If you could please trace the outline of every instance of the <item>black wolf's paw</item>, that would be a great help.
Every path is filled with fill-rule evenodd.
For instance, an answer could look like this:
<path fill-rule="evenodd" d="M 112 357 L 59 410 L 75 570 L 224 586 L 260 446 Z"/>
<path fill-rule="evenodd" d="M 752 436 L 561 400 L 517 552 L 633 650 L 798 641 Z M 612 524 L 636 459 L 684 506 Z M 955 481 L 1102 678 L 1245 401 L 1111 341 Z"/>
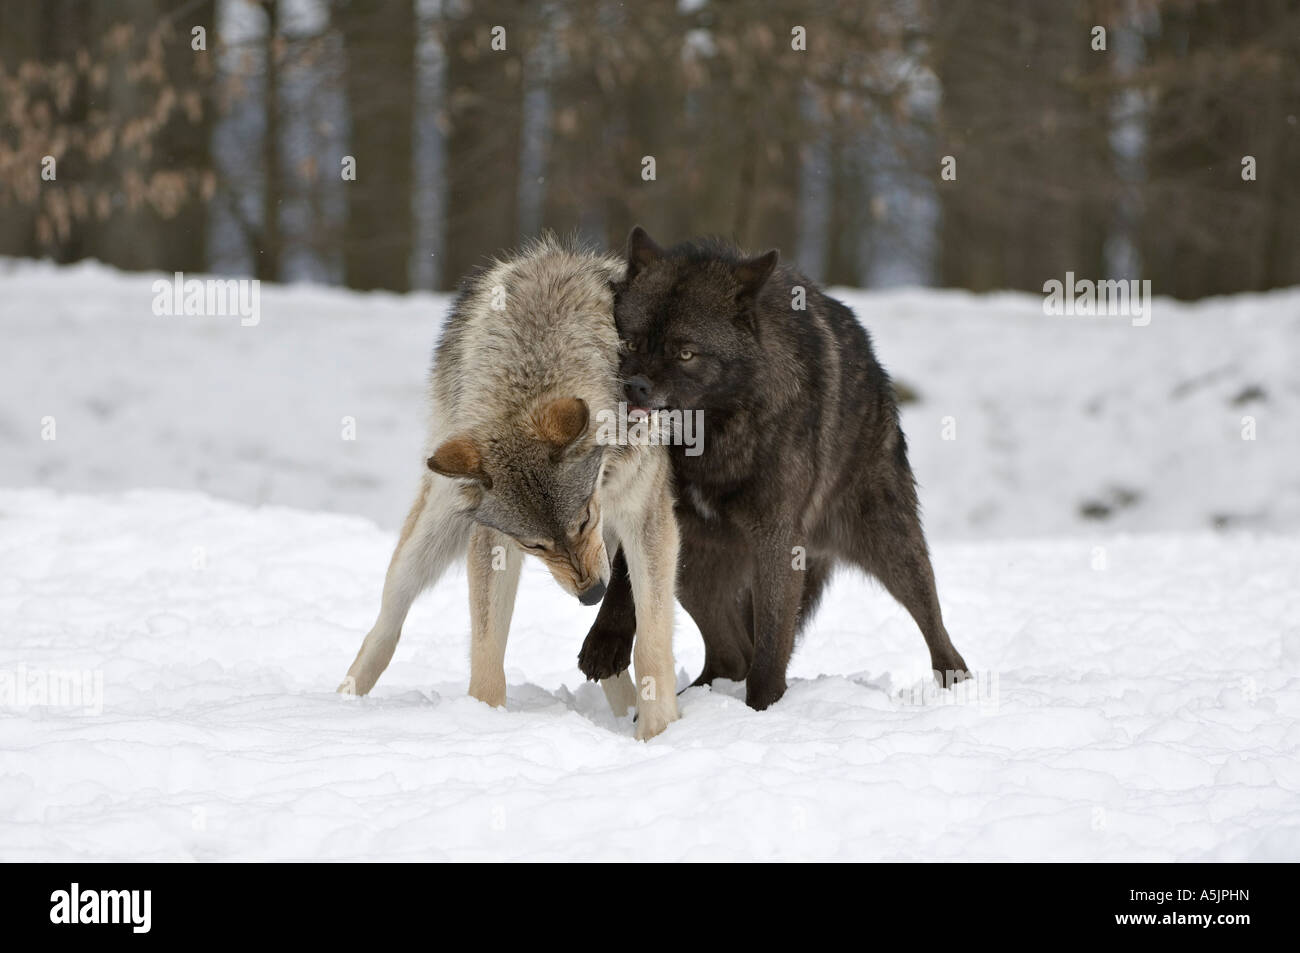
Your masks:
<path fill-rule="evenodd" d="M 785 679 L 767 679 L 761 680 L 747 679 L 746 692 L 746 703 L 748 707 L 757 711 L 765 710 L 783 697 L 786 690 Z"/>
<path fill-rule="evenodd" d="M 974 674 L 969 669 L 964 661 L 958 654 L 949 659 L 936 661 L 932 659 L 933 674 L 938 685 L 943 688 L 950 688 L 960 682 L 974 678 Z"/>
<path fill-rule="evenodd" d="M 615 677 L 630 667 L 634 633 L 606 629 L 597 624 L 589 632 L 578 655 L 578 666 L 587 679 L 595 681 Z"/>

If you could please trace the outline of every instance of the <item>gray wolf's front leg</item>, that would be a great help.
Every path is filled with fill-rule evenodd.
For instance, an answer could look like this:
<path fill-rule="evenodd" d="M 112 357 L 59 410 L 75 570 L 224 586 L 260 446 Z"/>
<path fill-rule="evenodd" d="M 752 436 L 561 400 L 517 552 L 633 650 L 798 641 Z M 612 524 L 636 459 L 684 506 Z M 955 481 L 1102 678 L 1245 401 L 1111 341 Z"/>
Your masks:
<path fill-rule="evenodd" d="M 471 673 L 469 695 L 494 707 L 504 706 L 506 701 L 504 658 L 511 619 L 521 571 L 522 555 L 515 544 L 501 533 L 484 526 L 476 526 L 471 536 L 468 555 L 471 626 Z"/>
<path fill-rule="evenodd" d="M 369 692 L 392 658 L 411 604 L 422 591 L 436 582 L 450 563 L 464 551 L 471 523 L 457 510 L 454 486 L 447 480 L 427 474 L 422 482 L 420 491 L 405 521 L 386 576 L 379 617 L 368 634 L 338 691 L 345 694 L 365 695 Z"/>
<path fill-rule="evenodd" d="M 679 717 L 675 690 L 676 678 L 672 649 L 673 621 L 678 544 L 678 534 L 670 493 L 666 490 L 649 503 L 644 517 L 633 538 L 623 540 L 635 606 L 635 639 L 633 653 L 636 681 L 638 719 L 636 735 L 639 741 L 653 738 Z"/>

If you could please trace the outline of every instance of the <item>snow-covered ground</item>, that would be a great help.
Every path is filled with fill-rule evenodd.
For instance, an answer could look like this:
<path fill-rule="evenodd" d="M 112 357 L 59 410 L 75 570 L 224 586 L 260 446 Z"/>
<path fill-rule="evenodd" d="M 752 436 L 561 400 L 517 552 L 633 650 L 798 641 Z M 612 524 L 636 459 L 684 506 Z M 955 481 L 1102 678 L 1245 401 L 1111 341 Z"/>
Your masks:
<path fill-rule="evenodd" d="M 395 529 L 418 476 L 424 368 L 446 298 L 263 287 L 261 324 L 242 328 L 237 318 L 159 318 L 150 312 L 152 276 L 0 261 L 0 848 L 0 859 L 497 858 L 711 859 L 1300 859 L 1300 377 L 1300 291 L 1182 305 L 1157 299 L 1152 325 L 1045 318 L 1033 296 L 844 292 L 874 332 L 883 361 L 922 398 L 905 411 L 950 632 L 980 677 L 969 692 L 929 691 L 921 635 L 889 597 L 852 572 L 839 577 L 795 657 L 789 694 L 767 713 L 746 709 L 740 684 L 683 694 L 682 720 L 645 745 L 575 668 L 576 651 L 593 616 L 532 565 L 526 572 L 507 658 L 509 708 L 494 711 L 466 697 L 468 621 L 463 573 L 449 576 L 416 605 L 391 668 L 365 700 L 332 694 L 373 617 Z M 676 649 L 683 684 L 703 660 L 698 633 L 680 612 Z M 1242 440 L 1243 417 L 1253 418 L 1256 440 Z M 345 416 L 355 419 L 356 440 L 342 439 Z"/>
<path fill-rule="evenodd" d="M 360 518 L 230 504 L 192 493 L 141 491 L 94 497 L 0 490 L 0 609 L 6 624 L 0 668 L 35 676 L 87 671 L 86 692 L 0 719 L 0 856 L 7 858 L 519 858 L 694 859 L 717 858 L 1274 858 L 1300 858 L 1300 710 L 1299 541 L 1197 535 L 1118 539 L 1097 554 L 1090 543 L 1070 541 L 940 545 L 936 557 L 951 631 L 981 676 L 974 694 L 926 693 L 922 638 L 890 598 L 851 576 L 836 586 L 791 670 L 795 680 L 783 702 L 763 714 L 745 708 L 741 684 L 686 692 L 680 721 L 648 745 L 633 741 L 630 717 L 616 721 L 599 690 L 575 671 L 576 646 L 593 616 L 538 570 L 526 574 L 508 654 L 509 708 L 495 711 L 467 697 L 465 578 L 448 578 L 416 606 L 395 659 L 372 698 L 350 699 L 331 693 L 371 621 L 392 537 Z M 683 682 L 703 661 L 697 634 L 682 614 L 679 657 Z"/>

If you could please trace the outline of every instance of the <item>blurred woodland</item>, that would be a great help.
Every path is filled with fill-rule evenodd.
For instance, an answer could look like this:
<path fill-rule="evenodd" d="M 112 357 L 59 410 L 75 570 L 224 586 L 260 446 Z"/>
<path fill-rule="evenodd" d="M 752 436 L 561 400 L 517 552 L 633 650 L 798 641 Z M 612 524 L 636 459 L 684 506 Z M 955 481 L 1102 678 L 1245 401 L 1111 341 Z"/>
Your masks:
<path fill-rule="evenodd" d="M 1187 298 L 1300 284 L 1300 0 L 688 0 L 635 3 L 606 0 L 189 0 L 48 0 L 0 3 L 0 254 L 68 262 L 90 257 L 127 269 L 202 271 L 373 289 L 448 288 L 485 257 L 547 227 L 618 248 L 635 222 L 667 242 L 703 232 L 727 235 L 754 249 L 777 247 L 822 282 L 861 286 L 900 284 L 1036 290 L 1068 270 L 1085 277 L 1149 277 L 1155 293 Z M 43 178 L 47 155 L 58 173 Z"/>

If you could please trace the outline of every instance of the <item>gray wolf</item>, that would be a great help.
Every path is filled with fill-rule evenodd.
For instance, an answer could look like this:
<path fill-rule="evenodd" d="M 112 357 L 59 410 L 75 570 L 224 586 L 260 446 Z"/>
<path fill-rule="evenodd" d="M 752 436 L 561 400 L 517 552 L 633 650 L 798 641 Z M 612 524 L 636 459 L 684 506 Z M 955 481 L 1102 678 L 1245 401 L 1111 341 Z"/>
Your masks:
<path fill-rule="evenodd" d="M 624 345 L 621 368 L 630 415 L 693 409 L 704 411 L 705 451 L 694 457 L 671 445 L 682 546 L 678 596 L 705 638 L 706 657 L 697 685 L 719 677 L 746 681 L 746 703 L 762 710 L 782 697 L 796 634 L 810 619 L 835 566 L 845 563 L 872 574 L 912 615 L 928 645 L 932 668 L 946 685 L 968 677 L 967 666 L 945 630 L 919 513 L 917 493 L 890 379 L 875 358 L 868 334 L 848 307 L 822 293 L 811 280 L 779 262 L 777 251 L 751 257 L 723 241 L 686 242 L 665 251 L 638 227 L 629 236 L 626 274 L 616 287 L 615 320 Z M 641 603 L 616 559 L 603 607 L 582 648 L 578 664 L 589 677 L 602 677 L 625 658 Z"/>
<path fill-rule="evenodd" d="M 597 439 L 594 414 L 617 407 L 621 399 L 612 284 L 622 277 L 623 263 L 546 237 L 480 271 L 465 282 L 437 345 L 431 377 L 431 426 L 420 488 L 404 524 L 385 581 L 380 612 L 339 691 L 367 694 L 391 660 L 412 601 L 462 555 L 467 555 L 471 625 L 470 695 L 495 707 L 506 704 L 504 653 L 524 553 L 541 558 L 560 586 L 589 606 L 601 600 L 610 576 L 610 552 L 621 551 L 627 583 L 635 596 L 635 687 L 626 671 L 612 674 L 603 685 L 616 714 L 637 703 L 637 738 L 652 738 L 677 717 L 671 632 L 678 539 L 673 513 L 670 464 L 663 446 L 614 446 Z"/>

